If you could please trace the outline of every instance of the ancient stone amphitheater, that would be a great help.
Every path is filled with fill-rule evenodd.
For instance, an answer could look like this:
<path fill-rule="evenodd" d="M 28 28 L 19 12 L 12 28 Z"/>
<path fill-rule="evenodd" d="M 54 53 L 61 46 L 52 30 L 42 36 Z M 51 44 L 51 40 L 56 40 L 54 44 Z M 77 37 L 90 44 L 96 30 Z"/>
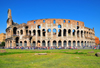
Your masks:
<path fill-rule="evenodd" d="M 95 35 L 94 28 L 92 29 L 89 28 L 84 26 L 84 22 L 74 20 L 66 19 L 41 19 L 28 21 L 26 25 L 26 23 L 18 24 L 13 22 L 11 14 L 11 10 L 9 8 L 8 10 L 8 17 L 7 21 L 6 36 L 6 47 L 10 47 L 21 46 L 35 46 L 39 47 L 44 46 L 49 47 L 53 46 L 60 47 L 58 46 L 65 47 L 71 47 L 75 46 L 79 47 L 86 46 L 90 46 L 95 45 Z"/>

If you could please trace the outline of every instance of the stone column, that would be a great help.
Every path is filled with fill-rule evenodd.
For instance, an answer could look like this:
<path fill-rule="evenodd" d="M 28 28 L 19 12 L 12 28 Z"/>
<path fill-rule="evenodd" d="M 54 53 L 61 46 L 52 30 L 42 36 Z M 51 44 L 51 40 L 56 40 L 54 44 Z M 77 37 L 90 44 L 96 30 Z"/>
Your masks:
<path fill-rule="evenodd" d="M 64 47 L 63 42 L 63 40 L 61 40 L 62 44 L 62 47 Z"/>
<path fill-rule="evenodd" d="M 37 45 L 37 23 L 35 27 L 36 31 L 35 29 L 36 33 L 36 37 L 35 35 L 36 39 L 36 47 Z"/>
<path fill-rule="evenodd" d="M 56 28 L 56 39 L 58 36 L 58 28 Z"/>
<path fill-rule="evenodd" d="M 42 23 L 41 25 L 41 39 L 42 37 Z"/>
<path fill-rule="evenodd" d="M 81 30 L 78 31 L 80 31 L 79 34 L 80 40 L 81 38 Z"/>
<path fill-rule="evenodd" d="M 68 46 L 68 39 L 67 41 L 67 48 Z"/>
<path fill-rule="evenodd" d="M 77 40 L 77 28 L 75 31 L 75 36 Z"/>
<path fill-rule="evenodd" d="M 10 40 L 9 42 L 9 48 L 10 46 Z"/>
<path fill-rule="evenodd" d="M 71 38 L 73 37 L 72 34 L 72 30 L 74 29 L 71 29 Z"/>
<path fill-rule="evenodd" d="M 71 39 L 71 48 L 73 45 L 73 41 Z"/>
<path fill-rule="evenodd" d="M 51 39 L 53 36 L 53 30 L 51 26 Z"/>
<path fill-rule="evenodd" d="M 58 39 L 56 42 L 57 48 L 58 46 Z"/>
<path fill-rule="evenodd" d="M 19 37 L 21 35 L 21 31 L 19 29 Z"/>
<path fill-rule="evenodd" d="M 53 26 L 51 22 L 51 39 L 53 36 L 53 27 L 52 29 Z"/>
<path fill-rule="evenodd" d="M 63 39 L 63 24 L 60 25 L 62 25 L 61 28 L 62 26 L 61 31 L 62 31 L 61 34 Z"/>
<path fill-rule="evenodd" d="M 76 47 L 77 45 L 77 40 L 76 42 Z"/>
<path fill-rule="evenodd" d="M 46 43 L 46 48 L 47 46 L 47 41 L 45 41 Z"/>
<path fill-rule="evenodd" d="M 47 37 L 47 22 L 46 24 L 46 39 Z"/>
<path fill-rule="evenodd" d="M 68 28 L 67 30 L 66 28 L 67 31 L 66 35 L 67 33 L 67 39 L 68 37 Z"/>
<path fill-rule="evenodd" d="M 24 37 L 26 35 L 26 31 L 24 26 L 23 28 L 23 33 Z"/>
<path fill-rule="evenodd" d="M 51 39 L 50 42 L 52 47 L 53 46 L 52 43 Z"/>

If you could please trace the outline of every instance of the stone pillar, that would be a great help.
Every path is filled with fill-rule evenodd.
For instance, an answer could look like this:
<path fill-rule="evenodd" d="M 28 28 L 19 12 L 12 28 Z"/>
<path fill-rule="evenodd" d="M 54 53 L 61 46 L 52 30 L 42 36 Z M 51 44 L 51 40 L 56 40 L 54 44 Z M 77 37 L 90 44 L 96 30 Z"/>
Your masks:
<path fill-rule="evenodd" d="M 56 30 L 56 34 L 57 32 L 56 37 L 58 37 L 58 23 L 56 23 L 56 27 L 57 25 Z"/>
<path fill-rule="evenodd" d="M 42 23 L 41 25 L 41 39 L 42 37 Z"/>
<path fill-rule="evenodd" d="M 63 42 L 63 40 L 61 40 L 62 44 L 62 47 L 64 47 Z"/>
<path fill-rule="evenodd" d="M 61 30 L 62 32 L 61 33 L 63 39 L 63 25 L 62 23 Z"/>
<path fill-rule="evenodd" d="M 58 39 L 56 42 L 57 48 L 58 46 Z"/>
<path fill-rule="evenodd" d="M 27 46 L 30 46 L 30 43 L 28 38 L 27 42 Z"/>
<path fill-rule="evenodd" d="M 19 29 L 19 37 L 21 35 L 21 31 Z"/>
<path fill-rule="evenodd" d="M 24 47 L 24 39 L 22 42 L 22 46 Z"/>
<path fill-rule="evenodd" d="M 58 28 L 56 28 L 56 39 L 58 36 Z"/>
<path fill-rule="evenodd" d="M 81 44 L 81 40 L 79 44 L 80 44 L 80 47 L 82 47 Z"/>
<path fill-rule="evenodd" d="M 67 48 L 68 46 L 68 39 L 67 41 Z"/>
<path fill-rule="evenodd" d="M 47 41 L 45 41 L 46 45 L 47 48 Z"/>
<path fill-rule="evenodd" d="M 71 47 L 73 47 L 73 41 L 71 41 Z"/>
<path fill-rule="evenodd" d="M 67 33 L 67 39 L 68 37 L 68 28 L 67 30 L 66 28 L 67 31 L 66 35 Z"/>
<path fill-rule="evenodd" d="M 83 39 L 84 37 L 84 29 L 83 31 Z"/>
<path fill-rule="evenodd" d="M 26 31 L 24 26 L 23 28 L 23 33 L 24 37 L 26 35 Z"/>
<path fill-rule="evenodd" d="M 47 22 L 46 24 L 46 39 L 47 37 Z"/>
<path fill-rule="evenodd" d="M 71 25 L 71 39 L 73 36 L 72 37 L 73 28 L 72 23 Z"/>
<path fill-rule="evenodd" d="M 31 30 L 31 36 L 33 36 L 33 30 Z"/>
<path fill-rule="evenodd" d="M 51 27 L 51 39 L 53 36 L 53 29 Z"/>
<path fill-rule="evenodd" d="M 81 30 L 78 31 L 80 31 L 79 34 L 80 40 L 81 38 Z"/>
<path fill-rule="evenodd" d="M 76 28 L 75 32 L 76 40 L 77 38 L 77 30 Z"/>
<path fill-rule="evenodd" d="M 53 36 L 53 27 L 52 29 L 53 26 L 51 22 L 51 39 Z"/>
<path fill-rule="evenodd" d="M 53 46 L 52 43 L 51 39 L 50 42 L 51 46 Z"/>
<path fill-rule="evenodd" d="M 77 45 L 77 40 L 76 42 L 76 47 Z"/>

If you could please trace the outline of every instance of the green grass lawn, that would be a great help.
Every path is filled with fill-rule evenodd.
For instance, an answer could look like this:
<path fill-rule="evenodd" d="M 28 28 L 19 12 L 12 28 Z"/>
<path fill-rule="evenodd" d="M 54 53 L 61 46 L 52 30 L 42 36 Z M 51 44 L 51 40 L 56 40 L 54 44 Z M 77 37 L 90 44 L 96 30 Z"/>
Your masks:
<path fill-rule="evenodd" d="M 100 50 L 83 50 L 85 49 L 79 50 L 70 50 L 68 49 L 64 50 L 66 49 L 60 50 L 26 50 L 10 49 L 3 49 L 7 51 L 4 53 L 0 53 L 0 68 L 100 68 L 100 57 L 96 57 L 95 54 L 96 52 L 100 52 Z M 36 55 L 36 53 L 47 53 L 47 55 Z M 93 53 L 88 53 L 92 51 L 93 51 L 95 52 Z"/>

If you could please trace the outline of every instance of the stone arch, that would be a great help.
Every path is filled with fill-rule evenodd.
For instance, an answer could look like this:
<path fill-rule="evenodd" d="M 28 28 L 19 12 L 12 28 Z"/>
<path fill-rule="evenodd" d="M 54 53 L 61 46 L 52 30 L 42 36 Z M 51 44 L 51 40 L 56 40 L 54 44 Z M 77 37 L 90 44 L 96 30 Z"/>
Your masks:
<path fill-rule="evenodd" d="M 86 38 L 86 31 L 84 31 L 84 35 Z"/>
<path fill-rule="evenodd" d="M 34 47 L 36 46 L 36 42 L 34 40 L 32 43 Z"/>
<path fill-rule="evenodd" d="M 37 46 L 40 47 L 41 45 L 41 43 L 39 39 L 37 42 Z"/>
<path fill-rule="evenodd" d="M 63 36 L 66 36 L 66 29 L 63 29 Z"/>
<path fill-rule="evenodd" d="M 75 32 L 76 32 L 74 28 L 72 32 L 72 33 L 75 38 Z"/>
<path fill-rule="evenodd" d="M 29 30 L 29 35 L 31 35 L 31 30 Z"/>
<path fill-rule="evenodd" d="M 53 35 L 56 35 L 57 32 L 55 28 L 53 30 Z"/>
<path fill-rule="evenodd" d="M 41 30 L 37 30 L 38 34 L 38 36 L 41 36 Z"/>
<path fill-rule="evenodd" d="M 58 28 L 62 28 L 62 27 L 59 23 Z"/>
<path fill-rule="evenodd" d="M 53 20 L 53 24 L 56 24 L 56 20 Z"/>
<path fill-rule="evenodd" d="M 50 39 L 48 42 L 48 46 L 49 48 L 51 44 L 50 43 Z"/>
<path fill-rule="evenodd" d="M 21 35 L 23 35 L 23 30 L 20 30 Z"/>
<path fill-rule="evenodd" d="M 20 41 L 20 46 L 22 46 L 22 41 Z"/>
<path fill-rule="evenodd" d="M 67 47 L 67 41 L 65 40 L 63 41 L 64 47 Z"/>
<path fill-rule="evenodd" d="M 77 33 L 77 37 L 81 36 L 79 34 L 80 31 L 78 29 Z"/>
<path fill-rule="evenodd" d="M 58 31 L 58 37 L 61 37 L 62 34 L 60 33 L 62 32 L 60 28 Z"/>
<path fill-rule="evenodd" d="M 15 26 L 13 29 L 13 34 L 16 35 L 17 34 L 16 31 L 17 33 L 17 28 Z"/>
<path fill-rule="evenodd" d="M 16 42 L 16 46 L 19 46 L 19 37 L 17 37 L 15 38 Z"/>
<path fill-rule="evenodd" d="M 12 41 L 10 41 L 10 47 L 12 47 Z"/>
<path fill-rule="evenodd" d="M 58 42 L 58 47 L 61 46 L 62 46 L 62 41 L 60 39 Z"/>
<path fill-rule="evenodd" d="M 46 36 L 46 30 L 44 29 L 42 29 L 42 35 L 45 36 Z"/>
<path fill-rule="evenodd" d="M 77 41 L 77 46 L 80 47 L 80 41 Z"/>
<path fill-rule="evenodd" d="M 87 45 L 85 40 L 85 47 Z"/>
<path fill-rule="evenodd" d="M 57 46 L 56 40 L 53 41 L 53 46 Z"/>
<path fill-rule="evenodd" d="M 27 44 L 27 41 L 24 41 L 24 45 L 26 48 Z"/>
<path fill-rule="evenodd" d="M 33 36 L 36 35 L 36 30 L 33 30 Z"/>
<path fill-rule="evenodd" d="M 45 40 L 42 41 L 42 46 L 46 46 Z"/>
<path fill-rule="evenodd" d="M 87 38 L 88 36 L 88 31 L 87 33 Z"/>
<path fill-rule="evenodd" d="M 83 48 L 83 41 L 81 41 L 81 45 Z"/>
<path fill-rule="evenodd" d="M 68 35 L 71 35 L 71 29 L 68 29 Z"/>
<path fill-rule="evenodd" d="M 52 31 L 51 30 L 50 27 L 47 31 L 48 33 Z"/>
<path fill-rule="evenodd" d="M 26 30 L 26 35 L 28 35 L 28 30 Z"/>
<path fill-rule="evenodd" d="M 69 39 L 68 44 L 68 46 L 71 47 L 71 41 Z"/>
<path fill-rule="evenodd" d="M 39 25 L 36 26 L 38 27 L 36 28 L 41 29 L 41 26 Z"/>
<path fill-rule="evenodd" d="M 81 36 L 83 39 L 83 31 L 81 31 Z"/>
<path fill-rule="evenodd" d="M 76 41 L 73 41 L 73 47 L 77 46 L 76 45 Z"/>

